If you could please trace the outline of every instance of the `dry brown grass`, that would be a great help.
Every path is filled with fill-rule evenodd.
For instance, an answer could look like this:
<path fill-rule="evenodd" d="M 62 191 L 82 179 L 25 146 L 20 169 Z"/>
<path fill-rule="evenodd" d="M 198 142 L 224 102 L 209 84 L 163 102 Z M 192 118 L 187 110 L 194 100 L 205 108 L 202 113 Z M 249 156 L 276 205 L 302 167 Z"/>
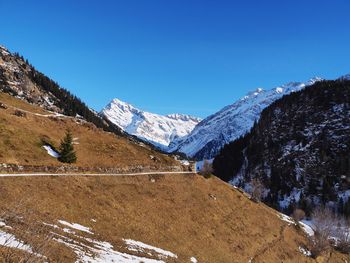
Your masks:
<path fill-rule="evenodd" d="M 275 211 L 262 204 L 250 201 L 246 196 L 214 177 L 207 179 L 200 176 L 168 175 L 161 176 L 109 177 L 105 176 L 91 177 L 80 176 L 72 177 L 44 177 L 0 178 L 0 211 L 10 211 L 21 200 L 26 200 L 23 205 L 25 217 L 15 230 L 18 237 L 29 242 L 25 232 L 43 222 L 55 224 L 61 219 L 91 227 L 96 239 L 112 243 L 118 251 L 123 251 L 121 238 L 130 238 L 174 252 L 179 256 L 178 262 L 189 262 L 189 258 L 193 256 L 200 262 L 248 262 L 251 258 L 253 262 L 313 262 L 313 259 L 303 256 L 299 251 L 298 246 L 307 244 L 304 236 L 278 218 Z M 89 124 L 77 124 L 73 118 L 48 118 L 27 114 L 23 117 L 15 116 L 13 108 L 4 109 L 0 108 L 0 163 L 9 163 L 61 166 L 57 160 L 49 156 L 41 146 L 42 138 L 57 146 L 68 127 L 79 140 L 76 149 L 78 158 L 77 167 L 125 167 L 131 165 L 172 165 L 177 164 L 173 159 L 100 130 Z M 75 254 L 64 245 L 50 241 L 50 252 L 46 254 L 52 262 L 75 262 Z M 23 110 L 43 114 L 48 114 L 44 110 L 4 94 L 0 93 L 0 102 L 17 107 Z M 337 262 L 341 258 L 333 252 L 331 262 Z M 151 159 L 150 155 L 156 156 L 157 162 Z"/>
<path fill-rule="evenodd" d="M 178 262 L 189 262 L 189 258 L 193 256 L 201 262 L 247 262 L 252 258 L 252 262 L 313 262 L 313 259 L 303 256 L 298 249 L 299 245 L 306 245 L 306 240 L 303 235 L 279 219 L 275 211 L 262 204 L 250 201 L 246 196 L 214 177 L 209 179 L 193 175 L 169 175 L 165 176 L 103 177 L 56 177 L 0 178 L 0 209 L 8 208 L 20 197 L 28 200 L 25 208 L 33 211 L 38 221 L 57 224 L 58 219 L 74 222 L 90 227 L 99 239 L 110 242 L 119 250 L 123 250 L 121 243 L 121 238 L 130 238 L 174 252 L 179 256 Z M 64 262 L 74 262 L 74 254 L 64 246 L 56 244 L 51 257 L 55 260 L 64 258 Z M 90 220 L 96 218 L 96 224 Z"/>
<path fill-rule="evenodd" d="M 0 163 L 7 163 L 23 165 L 58 166 L 63 164 L 47 154 L 45 150 L 41 147 L 43 139 L 51 143 L 57 147 L 64 135 L 66 130 L 70 129 L 79 144 L 74 146 L 77 152 L 78 160 L 75 166 L 82 167 L 125 167 L 131 165 L 156 166 L 164 166 L 179 165 L 176 161 L 169 157 L 144 147 L 135 144 L 124 138 L 105 132 L 89 123 L 77 123 L 77 120 L 70 118 L 48 118 L 26 113 L 26 116 L 21 117 L 14 114 L 16 110 L 10 107 L 7 109 L 0 109 Z M 35 113 L 44 114 L 51 114 L 37 106 L 32 105 L 8 95 L 0 92 L 0 102 L 10 106 L 14 106 L 23 110 Z M 150 159 L 150 155 L 156 156 L 155 160 Z"/>

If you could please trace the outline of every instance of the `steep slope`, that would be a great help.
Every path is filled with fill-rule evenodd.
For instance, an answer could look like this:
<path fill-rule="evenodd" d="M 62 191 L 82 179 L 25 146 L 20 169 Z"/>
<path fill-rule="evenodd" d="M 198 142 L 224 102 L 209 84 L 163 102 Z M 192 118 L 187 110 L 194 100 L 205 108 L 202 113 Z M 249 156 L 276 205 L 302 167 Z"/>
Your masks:
<path fill-rule="evenodd" d="M 18 239 L 26 241 L 33 246 L 33 240 L 25 234 L 31 230 L 31 224 L 46 226 L 38 235 L 42 236 L 46 231 L 53 233 L 54 240 L 50 241 L 48 248 L 40 253 L 48 257 L 48 262 L 76 262 L 80 258 L 84 262 L 112 262 L 111 258 L 118 253 L 110 253 L 109 260 L 97 260 L 99 256 L 106 256 L 106 252 L 112 250 L 135 256 L 147 258 L 133 261 L 124 258 L 124 262 L 218 262 L 222 263 L 261 262 L 317 262 L 303 255 L 299 247 L 307 248 L 306 240 L 303 231 L 297 231 L 295 227 L 282 220 L 276 211 L 264 205 L 250 201 L 245 195 L 215 177 L 207 180 L 199 176 L 191 176 L 169 175 L 169 176 L 107 177 L 62 177 L 0 178 L 0 211 L 11 211 L 12 207 L 18 207 L 18 196 L 23 197 L 22 205 L 17 209 L 21 219 L 14 222 L 10 220 L 5 224 L 13 228 L 0 228 L 15 234 Z M 143 249 L 137 246 L 129 246 L 131 239 L 157 248 L 163 255 L 149 249 Z M 340 255 L 333 252 L 332 256 L 338 258 L 327 262 L 343 262 Z M 164 256 L 164 250 L 169 251 L 168 256 Z M 88 260 L 95 256 L 95 261 Z M 97 253 L 92 256 L 91 251 Z M 96 244 L 94 249 L 92 244 Z"/>
<path fill-rule="evenodd" d="M 250 183 L 253 178 L 259 178 L 266 188 L 265 195 L 265 201 L 269 204 L 282 210 L 290 212 L 293 207 L 300 206 L 308 212 L 316 205 L 322 203 L 332 205 L 341 212 L 350 213 L 349 191 L 350 173 L 350 81 L 343 79 L 335 81 L 325 81 L 319 82 L 303 90 L 283 97 L 264 110 L 259 121 L 247 135 L 225 146 L 215 159 L 213 163 L 216 175 L 223 179 L 250 191 Z"/>
<path fill-rule="evenodd" d="M 188 136 L 173 141 L 169 146 L 169 151 L 175 151 L 183 153 L 198 160 L 209 159 L 213 158 L 224 145 L 238 138 L 248 132 L 253 125 L 255 121 L 259 119 L 261 111 L 276 100 L 289 93 L 300 90 L 320 80 L 319 78 L 314 78 L 304 83 L 294 82 L 269 90 L 257 89 L 256 91 L 248 93 L 245 97 L 231 105 L 227 106 L 218 112 L 206 118 L 198 124 Z"/>
<path fill-rule="evenodd" d="M 33 171 L 68 171 L 72 172 L 79 171 L 113 172 L 152 170 L 173 169 L 170 167 L 179 167 L 179 163 L 172 158 L 157 152 L 142 144 L 138 144 L 123 137 L 102 130 L 98 128 L 93 124 L 79 118 L 75 118 L 49 111 L 2 92 L 0 92 L 0 171 L 20 171 L 24 170 Z M 43 146 L 49 146 L 53 148 L 57 148 L 67 129 L 70 129 L 74 137 L 74 145 L 77 152 L 78 160 L 76 164 L 68 166 L 64 166 L 55 158 L 49 155 Z"/>
<path fill-rule="evenodd" d="M 195 126 L 199 123 L 200 119 L 187 115 L 175 114 L 164 116 L 142 111 L 129 104 L 114 98 L 101 112 L 101 116 L 103 116 L 119 127 L 127 133 L 149 142 L 162 149 L 166 149 L 170 142 L 177 138 L 182 138 L 191 132 Z"/>
<path fill-rule="evenodd" d="M 45 109 L 66 115 L 74 117 L 78 116 L 88 121 L 93 123 L 98 127 L 121 135 L 122 131 L 117 127 L 108 121 L 102 118 L 78 98 L 67 90 L 62 88 L 55 82 L 37 70 L 26 60 L 17 53 L 12 53 L 4 47 L 0 46 L 0 91 L 13 95 L 32 104 L 37 105 Z"/>

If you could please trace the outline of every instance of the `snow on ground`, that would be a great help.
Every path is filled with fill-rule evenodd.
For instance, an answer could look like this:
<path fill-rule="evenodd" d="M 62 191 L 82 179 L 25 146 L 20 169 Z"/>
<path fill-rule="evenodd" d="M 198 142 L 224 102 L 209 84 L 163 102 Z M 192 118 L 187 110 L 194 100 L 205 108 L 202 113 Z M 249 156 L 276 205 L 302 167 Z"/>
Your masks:
<path fill-rule="evenodd" d="M 150 245 L 148 245 L 139 241 L 137 241 L 129 239 L 123 239 L 124 241 L 127 245 L 129 250 L 132 251 L 140 252 L 145 253 L 146 251 L 144 250 L 149 250 L 154 251 L 158 254 L 159 254 L 161 258 L 165 258 L 170 257 L 177 258 L 177 255 L 169 251 L 164 250 Z"/>
<path fill-rule="evenodd" d="M 308 234 L 306 235 L 313 236 L 314 234 L 314 227 L 312 221 L 308 220 L 303 220 L 299 222 L 304 231 Z"/>
<path fill-rule="evenodd" d="M 299 251 L 304 255 L 308 257 L 310 257 L 312 255 L 310 251 L 300 246 L 299 247 Z"/>
<path fill-rule="evenodd" d="M 31 246 L 24 243 L 24 241 L 20 240 L 14 236 L 14 235 L 4 231 L 0 230 L 0 246 L 22 250 L 39 257 L 43 258 L 45 256 L 39 255 L 41 254 L 34 253 Z M 7 226 L 4 222 L 0 220 L 0 228 L 6 228 L 10 229 L 12 228 L 11 226 Z"/>
<path fill-rule="evenodd" d="M 284 214 L 280 213 L 279 212 L 278 216 L 280 219 L 288 223 L 289 224 L 295 224 L 294 220 L 290 217 Z"/>
<path fill-rule="evenodd" d="M 59 223 L 63 225 L 67 226 L 73 229 L 85 232 L 91 234 L 92 234 L 94 233 L 90 231 L 90 228 L 86 227 L 76 223 L 70 223 L 63 220 L 58 220 Z"/>
<path fill-rule="evenodd" d="M 190 164 L 191 163 L 187 160 L 182 160 L 180 161 L 182 165 L 184 165 L 189 166 Z"/>
<path fill-rule="evenodd" d="M 303 221 L 299 221 L 299 223 L 301 227 L 308 236 L 313 236 L 314 234 L 314 227 L 311 221 L 309 220 L 301 220 Z M 292 224 L 295 225 L 295 220 L 290 217 L 281 213 L 279 213 L 278 216 L 280 219 L 288 223 L 288 224 Z"/>
<path fill-rule="evenodd" d="M 198 262 L 196 258 L 195 257 L 191 257 L 190 259 L 191 263 L 197 263 Z"/>
<path fill-rule="evenodd" d="M 78 263 L 82 262 L 91 263 L 142 263 L 165 263 L 164 261 L 135 256 L 125 253 L 120 252 L 113 250 L 113 246 L 107 242 L 102 242 L 86 238 L 79 237 L 83 240 L 82 241 L 89 242 L 89 245 L 85 245 L 82 243 L 66 237 L 57 235 L 60 237 L 55 239 L 56 241 L 66 245 L 72 249 L 78 258 L 76 262 Z"/>
<path fill-rule="evenodd" d="M 26 252 L 33 253 L 32 248 L 28 245 L 24 244 L 24 242 L 18 239 L 13 235 L 11 234 L 0 230 L 0 246 L 10 247 L 11 248 L 15 248 L 26 251 Z"/>
<path fill-rule="evenodd" d="M 63 244 L 73 250 L 77 257 L 76 263 L 151 263 L 166 263 L 161 259 L 165 259 L 169 257 L 176 258 L 178 256 L 171 252 L 136 241 L 129 239 L 123 239 L 127 246 L 126 249 L 132 252 L 136 252 L 146 254 L 153 257 L 158 257 L 158 259 L 154 259 L 140 256 L 137 256 L 126 253 L 115 251 L 113 245 L 108 242 L 98 240 L 78 235 L 72 230 L 67 228 L 62 228 L 53 224 L 43 223 L 43 224 L 51 227 L 56 230 L 60 229 L 64 232 L 70 234 L 70 238 L 52 231 L 55 241 Z M 71 228 L 92 234 L 89 228 L 86 227 L 79 224 L 70 223 L 63 220 L 58 220 L 60 224 L 67 226 Z M 156 253 L 151 253 L 151 251 Z"/>
<path fill-rule="evenodd" d="M 60 156 L 59 153 L 58 153 L 54 150 L 50 147 L 52 146 L 47 145 L 44 145 L 43 147 L 47 152 L 50 156 L 57 158 Z"/>

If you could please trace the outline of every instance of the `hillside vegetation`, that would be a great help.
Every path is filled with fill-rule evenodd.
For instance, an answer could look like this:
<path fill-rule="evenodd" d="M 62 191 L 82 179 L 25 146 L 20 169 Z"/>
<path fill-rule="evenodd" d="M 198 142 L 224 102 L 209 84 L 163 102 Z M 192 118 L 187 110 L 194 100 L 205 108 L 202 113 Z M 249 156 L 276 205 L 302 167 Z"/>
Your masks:
<path fill-rule="evenodd" d="M 147 147 L 111 133 L 106 132 L 98 128 L 93 124 L 78 118 L 69 117 L 51 112 L 4 93 L 0 92 L 0 101 L 3 105 L 0 109 L 0 135 L 2 139 L 0 142 L 0 163 L 7 164 L 13 164 L 23 166 L 40 166 L 43 172 L 46 166 L 59 167 L 63 165 L 55 158 L 49 155 L 42 146 L 47 145 L 58 148 L 60 141 L 64 136 L 67 129 L 71 130 L 74 138 L 74 145 L 78 158 L 76 163 L 71 167 L 77 167 L 84 168 L 89 171 L 93 171 L 98 168 L 104 169 L 108 168 L 123 169 L 127 169 L 131 168 L 140 170 L 150 168 L 158 170 L 162 167 L 180 166 L 180 164 L 172 158 L 157 152 Z"/>
<path fill-rule="evenodd" d="M 167 262 L 190 262 L 192 256 L 199 262 L 218 262 L 222 263 L 243 262 L 316 262 L 301 252 L 299 247 L 307 249 L 307 244 L 304 232 L 282 220 L 276 211 L 260 203 L 256 203 L 248 199 L 246 195 L 233 188 L 215 177 L 208 179 L 195 175 L 166 175 L 168 176 L 102 177 L 54 177 L 0 178 L 0 211 L 11 211 L 15 206 L 24 213 L 18 212 L 22 217 L 21 224 L 11 221 L 5 223 L 14 228 L 9 232 L 16 233 L 16 237 L 21 240 L 28 238 L 23 230 L 30 225 L 45 223 L 47 227 L 38 235 L 43 239 L 47 231 L 53 232 L 56 239 L 65 240 L 66 244 L 50 240 L 48 249 L 41 251 L 52 262 L 75 262 L 78 256 L 74 251 L 78 249 L 80 243 L 91 244 L 85 238 L 108 242 L 118 251 L 148 258 L 159 259 L 157 255 L 128 249 L 123 239 L 133 239 L 171 252 L 178 257 L 162 258 Z M 79 224 L 89 229 L 90 233 L 62 225 L 59 220 Z M 340 254 L 334 253 L 330 256 L 326 254 L 324 259 L 330 258 L 330 262 L 345 262 Z M 87 248 L 83 253 L 89 253 Z"/>

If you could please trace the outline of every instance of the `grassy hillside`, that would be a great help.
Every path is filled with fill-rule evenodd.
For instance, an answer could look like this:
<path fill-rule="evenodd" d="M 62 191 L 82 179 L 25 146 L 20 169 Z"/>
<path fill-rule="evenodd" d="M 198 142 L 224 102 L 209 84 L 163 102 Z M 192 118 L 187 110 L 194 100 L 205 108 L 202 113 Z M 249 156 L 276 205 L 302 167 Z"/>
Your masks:
<path fill-rule="evenodd" d="M 314 262 L 311 258 L 304 256 L 299 250 L 299 246 L 306 247 L 306 240 L 303 232 L 281 220 L 275 211 L 262 204 L 258 204 L 249 200 L 246 196 L 217 178 L 206 179 L 195 175 L 171 175 L 165 176 L 103 177 L 54 177 L 0 178 L 0 211 L 10 211 L 14 206 L 23 211 L 21 224 L 8 222 L 8 226 L 13 226 L 11 232 L 16 232 L 19 239 L 26 240 L 23 229 L 29 230 L 31 225 L 39 225 L 43 222 L 54 225 L 59 225 L 58 220 L 77 223 L 90 228 L 94 235 L 79 231 L 80 241 L 83 236 L 111 243 L 115 250 L 156 259 L 156 255 L 128 250 L 122 239 L 132 239 L 176 253 L 177 258 L 167 258 L 164 262 L 190 262 L 190 258 L 194 257 L 200 262 L 265 262 Z M 76 254 L 65 244 L 49 241 L 49 249 L 42 253 L 53 262 L 75 262 Z M 72 239 L 67 243 L 73 243 L 79 236 L 49 226 L 48 230 Z M 344 262 L 339 255 L 333 254 L 329 262 Z M 44 230 L 38 235 L 43 239 Z"/>
<path fill-rule="evenodd" d="M 0 107 L 0 163 L 24 165 L 49 166 L 61 166 L 62 164 L 48 154 L 42 146 L 46 141 L 57 148 L 67 129 L 71 130 L 75 139 L 75 148 L 78 156 L 78 160 L 74 167 L 88 167 L 90 170 L 97 167 L 114 167 L 121 168 L 142 166 L 153 167 L 157 169 L 161 167 L 179 165 L 179 163 L 167 156 L 152 150 L 148 147 L 143 147 L 125 138 L 116 136 L 115 134 L 106 132 L 85 121 L 75 118 L 63 116 L 58 116 L 39 107 L 35 106 L 6 94 L 0 92 L 0 102 L 6 105 L 6 109 Z M 24 112 L 24 116 L 16 116 L 17 111 Z"/>

